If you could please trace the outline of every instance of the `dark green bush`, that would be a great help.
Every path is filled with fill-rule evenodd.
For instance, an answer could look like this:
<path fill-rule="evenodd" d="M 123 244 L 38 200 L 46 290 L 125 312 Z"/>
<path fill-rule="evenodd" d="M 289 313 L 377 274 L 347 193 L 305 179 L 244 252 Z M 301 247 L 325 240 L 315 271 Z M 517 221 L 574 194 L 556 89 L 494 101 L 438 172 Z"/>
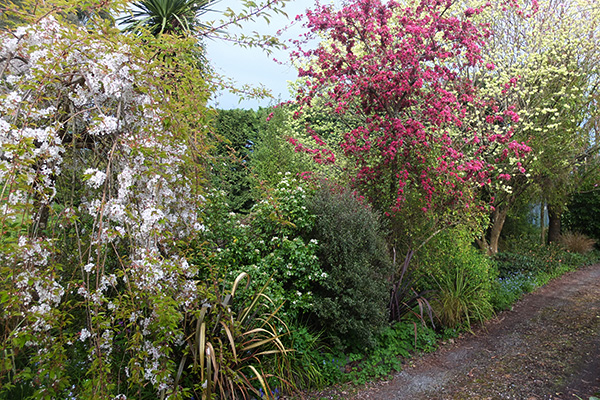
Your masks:
<path fill-rule="evenodd" d="M 358 200 L 354 194 L 325 182 L 309 203 L 309 208 L 316 217 L 315 226 L 311 234 L 319 243 L 318 254 L 322 269 L 327 275 L 325 281 L 315 286 L 314 322 L 335 344 L 345 347 L 368 347 L 373 345 L 377 334 L 388 323 L 387 304 L 389 300 L 390 278 L 393 273 L 392 265 L 387 251 L 380 221 L 376 213 Z"/>
<path fill-rule="evenodd" d="M 573 195 L 567 205 L 567 210 L 563 217 L 564 227 L 566 231 L 575 231 L 583 233 L 597 240 L 600 240 L 600 190 L 595 190 L 584 193 L 578 193 Z"/>

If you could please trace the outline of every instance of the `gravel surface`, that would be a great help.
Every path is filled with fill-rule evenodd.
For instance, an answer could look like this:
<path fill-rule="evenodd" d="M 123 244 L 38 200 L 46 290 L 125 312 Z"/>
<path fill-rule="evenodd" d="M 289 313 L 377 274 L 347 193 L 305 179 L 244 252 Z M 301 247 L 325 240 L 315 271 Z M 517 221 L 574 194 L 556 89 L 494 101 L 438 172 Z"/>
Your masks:
<path fill-rule="evenodd" d="M 436 352 L 413 360 L 389 381 L 376 383 L 352 393 L 338 393 L 333 398 L 362 400 L 429 399 L 521 399 L 525 400 L 558 399 L 586 399 L 600 395 L 600 263 L 570 273 L 527 295 L 514 306 L 513 310 L 501 313 L 476 332 L 444 345 Z"/>

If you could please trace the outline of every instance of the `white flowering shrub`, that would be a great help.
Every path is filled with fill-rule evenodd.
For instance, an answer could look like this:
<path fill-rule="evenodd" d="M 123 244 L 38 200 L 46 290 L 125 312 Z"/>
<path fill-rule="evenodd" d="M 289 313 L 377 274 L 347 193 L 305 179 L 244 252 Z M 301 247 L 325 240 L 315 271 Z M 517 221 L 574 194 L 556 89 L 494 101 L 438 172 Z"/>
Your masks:
<path fill-rule="evenodd" d="M 280 315 L 290 321 L 313 310 L 315 299 L 311 288 L 327 279 L 327 274 L 322 271 L 317 255 L 318 241 L 309 236 L 314 225 L 315 215 L 307 208 L 307 204 L 314 191 L 310 185 L 295 178 L 289 173 L 281 174 L 281 182 L 260 200 L 248 215 L 232 213 L 228 207 L 225 193 L 216 190 L 207 195 L 206 214 L 205 222 L 208 227 L 201 236 L 204 242 L 203 257 L 210 266 L 203 269 L 206 273 L 216 273 L 227 282 L 232 282 L 241 272 L 248 272 L 253 278 L 253 284 L 256 289 L 269 282 L 266 293 L 277 304 L 284 303 Z"/>
<path fill-rule="evenodd" d="M 190 332 L 194 332 L 201 313 L 217 298 L 215 288 L 197 279 L 198 269 L 188 263 L 182 249 L 203 226 L 199 216 L 204 203 L 205 166 L 209 163 L 206 121 L 209 117 L 206 102 L 210 92 L 206 80 L 186 51 L 195 42 L 169 37 L 154 39 L 120 35 L 115 29 L 102 24 L 84 27 L 62 22 L 50 12 L 33 23 L 0 35 L 0 247 L 0 398 L 177 398 L 202 397 L 207 381 L 190 357 Z M 222 324 L 213 317 L 213 325 Z"/>
<path fill-rule="evenodd" d="M 254 278 L 253 285 L 258 289 L 268 282 L 265 294 L 277 304 L 283 303 L 279 315 L 287 324 L 294 325 L 299 323 L 322 333 L 323 340 L 342 348 L 363 348 L 373 345 L 376 335 L 388 322 L 387 307 L 389 299 L 390 279 L 394 273 L 385 242 L 385 233 L 379 216 L 355 193 L 326 181 L 297 178 L 290 173 L 282 173 L 276 187 L 268 191 L 248 214 L 231 213 L 227 205 L 225 193 L 214 191 L 207 196 L 206 230 L 200 235 L 203 245 L 199 253 L 208 267 L 203 268 L 204 273 L 217 273 L 223 282 L 231 282 L 242 272 L 249 272 Z M 297 348 L 301 353 L 310 349 Z M 203 261 L 198 260 L 195 264 L 201 265 Z"/>

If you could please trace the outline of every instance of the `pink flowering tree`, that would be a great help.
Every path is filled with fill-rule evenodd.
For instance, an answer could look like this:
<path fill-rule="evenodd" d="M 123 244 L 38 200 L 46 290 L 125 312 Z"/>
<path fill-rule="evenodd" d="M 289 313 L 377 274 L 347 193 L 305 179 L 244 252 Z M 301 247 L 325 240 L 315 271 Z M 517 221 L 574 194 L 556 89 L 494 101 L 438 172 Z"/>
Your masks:
<path fill-rule="evenodd" d="M 481 50 L 491 34 L 487 27 L 473 21 L 483 8 L 457 9 L 450 0 L 423 0 L 408 4 L 397 1 L 355 0 L 336 11 L 326 5 L 306 13 L 308 38 L 317 36 L 322 39 L 317 48 L 305 49 L 301 42 L 291 58 L 299 65 L 300 83 L 296 99 L 301 114 L 305 109 L 318 106 L 346 123 L 340 140 L 329 144 L 308 125 L 307 133 L 314 141 L 312 145 L 298 138 L 290 139 L 298 151 L 309 153 L 320 164 L 340 163 L 354 186 L 366 195 L 375 206 L 392 218 L 396 228 L 395 237 L 413 250 L 440 230 L 476 215 L 483 205 L 476 201 L 477 188 L 508 178 L 497 170 L 496 165 L 512 154 L 517 157 L 528 151 L 527 146 L 513 141 L 511 125 L 519 119 L 512 108 L 497 108 L 478 95 L 478 87 L 472 76 L 495 68 L 492 64 L 484 65 Z M 469 118 L 474 109 L 485 115 L 483 125 L 472 124 Z M 496 160 L 490 160 L 490 152 L 501 151 Z"/>

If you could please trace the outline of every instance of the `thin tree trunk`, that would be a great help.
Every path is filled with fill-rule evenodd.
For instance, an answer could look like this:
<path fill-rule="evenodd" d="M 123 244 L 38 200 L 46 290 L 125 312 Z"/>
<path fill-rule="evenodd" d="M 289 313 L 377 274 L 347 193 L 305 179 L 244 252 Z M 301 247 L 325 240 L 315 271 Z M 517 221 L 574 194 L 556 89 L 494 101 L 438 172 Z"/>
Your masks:
<path fill-rule="evenodd" d="M 497 207 L 493 213 L 493 221 L 490 234 L 490 241 L 488 251 L 489 256 L 498 252 L 498 243 L 509 208 L 505 207 L 501 208 Z"/>
<path fill-rule="evenodd" d="M 540 236 L 540 242 L 541 246 L 546 244 L 545 231 L 545 202 L 542 200 L 540 204 L 540 229 L 541 231 Z"/>
<path fill-rule="evenodd" d="M 548 206 L 548 214 L 549 218 L 548 231 L 548 243 L 555 243 L 560 240 L 561 228 L 561 217 L 562 213 L 560 207 L 556 207 L 549 203 Z"/>
<path fill-rule="evenodd" d="M 489 246 L 487 240 L 485 236 L 485 231 L 483 235 L 481 238 L 476 238 L 475 241 L 480 250 L 484 251 L 485 253 L 489 255 Z"/>

